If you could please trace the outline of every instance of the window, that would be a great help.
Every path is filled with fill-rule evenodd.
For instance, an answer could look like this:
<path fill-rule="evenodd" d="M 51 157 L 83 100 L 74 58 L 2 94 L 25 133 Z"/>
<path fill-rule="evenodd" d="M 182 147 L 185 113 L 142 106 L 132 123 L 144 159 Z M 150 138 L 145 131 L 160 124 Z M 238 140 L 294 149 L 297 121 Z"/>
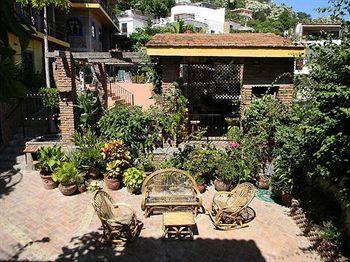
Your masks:
<path fill-rule="evenodd" d="M 253 86 L 252 89 L 252 96 L 255 97 L 261 97 L 266 94 L 269 94 L 275 96 L 273 97 L 277 97 L 278 92 L 279 88 L 278 86 Z"/>
<path fill-rule="evenodd" d="M 93 23 L 92 22 L 91 29 L 91 34 L 92 38 L 95 38 L 96 36 L 95 24 Z"/>
<path fill-rule="evenodd" d="M 127 33 L 127 23 L 122 23 L 122 33 Z"/>
<path fill-rule="evenodd" d="M 195 19 L 195 15 L 192 13 L 186 13 L 182 14 L 178 14 L 174 15 L 174 19 L 175 21 L 184 20 L 193 20 Z"/>
<path fill-rule="evenodd" d="M 68 34 L 71 36 L 81 36 L 82 34 L 82 25 L 81 21 L 76 18 L 72 18 L 67 21 L 67 26 Z"/>

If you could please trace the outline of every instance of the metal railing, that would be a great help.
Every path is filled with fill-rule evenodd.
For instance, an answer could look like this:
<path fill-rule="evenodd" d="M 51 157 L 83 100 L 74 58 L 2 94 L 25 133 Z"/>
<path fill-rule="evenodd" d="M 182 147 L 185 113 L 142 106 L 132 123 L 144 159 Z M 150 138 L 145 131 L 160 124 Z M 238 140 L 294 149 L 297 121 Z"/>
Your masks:
<path fill-rule="evenodd" d="M 121 102 L 119 103 L 123 103 L 127 105 L 134 105 L 134 95 L 130 92 L 114 82 L 109 82 L 109 85 L 108 96 L 112 98 L 115 102 L 116 103 Z"/>
<path fill-rule="evenodd" d="M 189 114 L 189 129 L 191 133 L 201 130 L 205 130 L 205 136 L 207 139 L 226 140 L 226 136 L 228 131 L 229 121 L 237 121 L 239 124 L 239 114 Z"/>
<path fill-rule="evenodd" d="M 31 26 L 38 32 L 44 33 L 44 19 L 40 14 L 40 12 L 32 8 L 31 8 L 20 10 L 18 5 L 15 11 L 16 11 L 18 15 L 22 22 L 26 24 Z M 60 24 L 55 23 L 49 20 L 47 24 L 48 28 L 48 35 L 67 42 L 67 32 L 66 27 Z"/>

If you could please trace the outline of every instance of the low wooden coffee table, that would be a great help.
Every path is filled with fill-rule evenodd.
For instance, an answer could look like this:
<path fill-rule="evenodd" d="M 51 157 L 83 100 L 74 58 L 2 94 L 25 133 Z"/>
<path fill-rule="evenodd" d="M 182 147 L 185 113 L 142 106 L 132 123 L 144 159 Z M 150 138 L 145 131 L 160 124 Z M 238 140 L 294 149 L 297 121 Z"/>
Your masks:
<path fill-rule="evenodd" d="M 164 231 L 163 238 L 166 239 L 189 239 L 193 240 L 193 232 L 191 228 L 193 226 L 196 224 L 192 212 L 166 212 L 164 213 L 163 214 L 163 227 Z"/>

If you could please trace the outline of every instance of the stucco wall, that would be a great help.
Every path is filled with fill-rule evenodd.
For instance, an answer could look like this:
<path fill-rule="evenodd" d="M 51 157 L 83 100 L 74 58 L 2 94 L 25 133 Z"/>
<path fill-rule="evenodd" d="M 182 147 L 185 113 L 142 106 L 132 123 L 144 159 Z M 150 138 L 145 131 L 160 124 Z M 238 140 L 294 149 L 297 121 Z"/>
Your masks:
<path fill-rule="evenodd" d="M 61 13 L 56 20 L 65 25 L 67 25 L 67 21 L 72 18 L 77 18 L 81 22 L 82 26 L 82 34 L 77 36 L 67 36 L 71 46 L 70 50 L 75 51 L 82 52 L 103 51 L 103 49 L 109 49 L 109 38 L 110 37 L 106 36 L 107 29 L 103 27 L 100 18 L 92 11 L 88 9 L 71 9 L 68 14 Z M 92 37 L 92 23 L 95 27 L 95 38 Z M 100 40 L 99 35 L 99 31 L 100 27 L 102 31 L 102 43 Z"/>
<path fill-rule="evenodd" d="M 29 44 L 26 50 L 24 50 L 30 52 L 33 54 L 33 58 L 34 70 L 37 71 L 41 72 L 43 69 L 43 46 L 42 41 L 38 39 L 33 38 L 29 40 Z M 15 62 L 20 62 L 22 61 L 21 56 L 22 52 L 20 44 L 18 37 L 11 33 L 8 34 L 9 38 L 9 44 L 16 52 L 15 57 L 14 55 Z"/>

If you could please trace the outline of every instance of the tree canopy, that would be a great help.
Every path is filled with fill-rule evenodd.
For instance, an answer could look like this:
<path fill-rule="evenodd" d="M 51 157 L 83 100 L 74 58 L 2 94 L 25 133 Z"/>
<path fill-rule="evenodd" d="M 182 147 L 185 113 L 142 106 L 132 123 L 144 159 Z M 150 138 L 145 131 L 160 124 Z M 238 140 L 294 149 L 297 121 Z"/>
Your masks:
<path fill-rule="evenodd" d="M 116 9 L 122 11 L 130 9 L 136 9 L 141 11 L 145 13 L 148 13 L 153 14 L 158 17 L 166 17 L 170 12 L 171 6 L 172 8 L 175 4 L 175 0 L 121 0 L 116 3 Z"/>

